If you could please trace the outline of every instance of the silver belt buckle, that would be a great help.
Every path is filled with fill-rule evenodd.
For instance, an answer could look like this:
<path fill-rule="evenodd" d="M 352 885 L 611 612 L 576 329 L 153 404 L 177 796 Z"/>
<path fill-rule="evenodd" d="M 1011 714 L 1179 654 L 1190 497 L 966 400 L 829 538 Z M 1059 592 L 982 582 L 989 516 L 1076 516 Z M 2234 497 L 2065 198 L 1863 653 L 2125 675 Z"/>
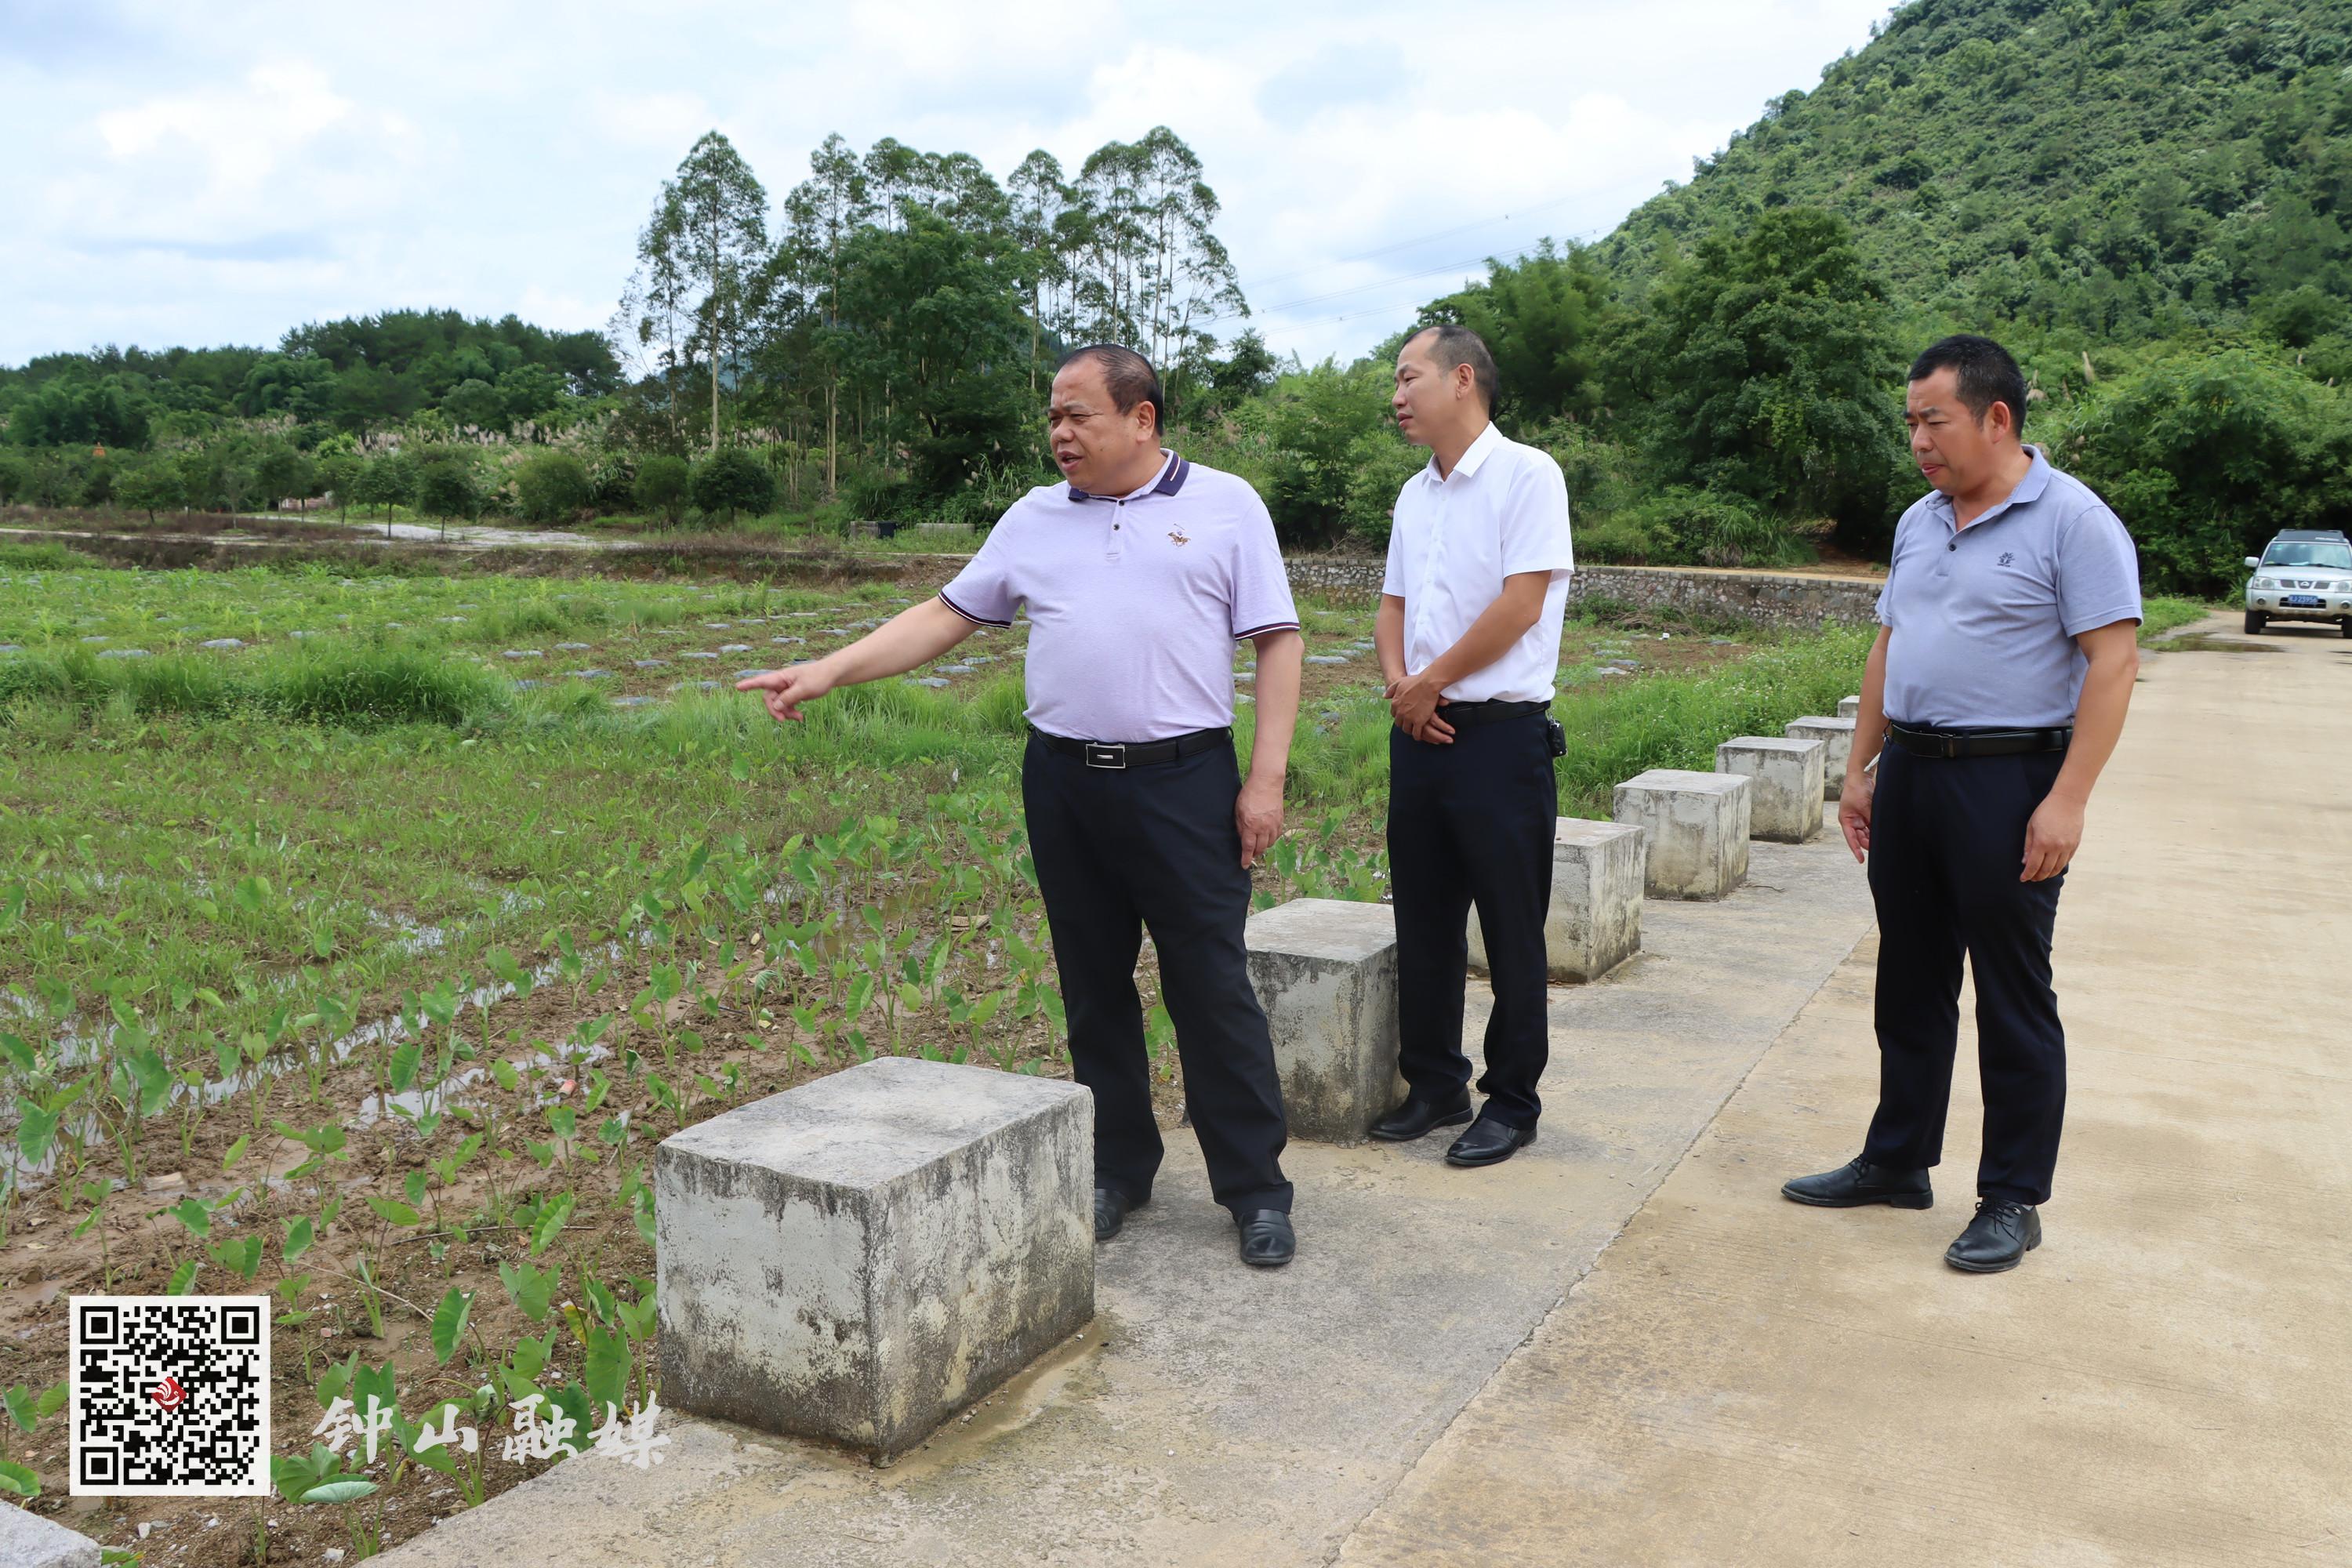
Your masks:
<path fill-rule="evenodd" d="M 1124 770 L 1128 766 L 1125 743 L 1108 743 L 1088 742 L 1085 746 L 1083 759 L 1086 766 L 1109 770 Z"/>

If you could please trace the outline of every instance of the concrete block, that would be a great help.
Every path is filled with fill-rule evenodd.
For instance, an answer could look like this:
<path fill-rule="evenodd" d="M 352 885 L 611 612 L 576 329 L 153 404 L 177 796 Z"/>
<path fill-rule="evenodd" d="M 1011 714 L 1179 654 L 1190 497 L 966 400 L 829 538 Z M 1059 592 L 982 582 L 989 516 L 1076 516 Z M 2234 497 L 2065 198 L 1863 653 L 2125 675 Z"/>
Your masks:
<path fill-rule="evenodd" d="M 100 1543 L 65 1526 L 19 1506 L 0 1504 L 0 1568 L 99 1568 L 102 1553 Z"/>
<path fill-rule="evenodd" d="M 1615 787 L 1612 809 L 1613 820 L 1643 827 L 1646 834 L 1645 887 L 1649 896 L 1693 900 L 1723 898 L 1744 881 L 1748 867 L 1753 781 L 1742 774 L 1661 769 L 1648 771 Z"/>
<path fill-rule="evenodd" d="M 1345 1144 L 1362 1141 L 1370 1122 L 1403 1098 L 1405 1087 L 1400 1072 L 1396 941 L 1392 910 L 1385 904 L 1303 898 L 1249 916 L 1245 931 L 1248 972 L 1271 1030 L 1291 1137 Z"/>
<path fill-rule="evenodd" d="M 1750 813 L 1750 837 L 1790 843 L 1804 843 L 1818 834 L 1822 826 L 1824 744 L 1814 738 L 1738 737 L 1717 746 L 1717 772 L 1748 776 L 1754 780 Z"/>
<path fill-rule="evenodd" d="M 1549 974 L 1555 982 L 1581 983 L 1598 979 L 1641 950 L 1641 912 L 1645 883 L 1644 834 L 1638 826 L 1563 817 L 1556 821 L 1550 900 L 1545 928 Z M 1470 963 L 1482 971 L 1487 967 L 1483 934 L 1475 906 L 1468 919 Z"/>
<path fill-rule="evenodd" d="M 1848 765 L 1856 722 L 1853 718 L 1803 717 L 1786 725 L 1784 733 L 1790 739 L 1818 740 L 1823 743 L 1823 800 L 1833 803 L 1841 798 L 1843 779 Z"/>
<path fill-rule="evenodd" d="M 1860 699 L 1859 695 L 1850 695 L 1840 699 L 1837 716 L 1843 718 L 1853 719 L 1858 716 Z"/>
<path fill-rule="evenodd" d="M 747 1105 L 674 1134 L 658 1146 L 654 1169 L 663 1403 L 775 1433 L 841 1442 L 885 1465 L 1089 1321 L 1094 1312 L 1093 1096 L 1076 1084 L 940 1062 L 884 1057 Z"/>

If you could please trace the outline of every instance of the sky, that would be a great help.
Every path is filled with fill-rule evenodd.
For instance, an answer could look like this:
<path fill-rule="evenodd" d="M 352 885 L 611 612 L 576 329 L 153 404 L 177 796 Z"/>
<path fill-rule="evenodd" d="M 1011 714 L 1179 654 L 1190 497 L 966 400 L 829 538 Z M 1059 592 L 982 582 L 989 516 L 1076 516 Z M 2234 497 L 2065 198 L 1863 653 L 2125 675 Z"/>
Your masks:
<path fill-rule="evenodd" d="M 101 344 L 272 344 L 297 323 L 413 306 L 525 319 L 555 329 L 601 328 L 610 316 L 661 184 L 704 130 L 723 131 L 780 204 L 826 133 L 976 154 L 1001 179 L 1034 147 L 1075 168 L 1094 148 L 1168 124 L 1200 154 L 1256 327 L 1277 353 L 1351 358 L 1410 321 L 1417 306 L 1541 239 L 1596 237 L 1790 88 L 1811 89 L 1829 62 L 1865 43 L 1887 0 L 1591 0 L 1141 5 L 1102 0 L 886 0 L 830 5 L 571 0 L 562 6 L 419 0 L 399 8 L 203 0 L 0 0 L 0 92 L 10 144 L 0 171 L 0 364 Z"/>

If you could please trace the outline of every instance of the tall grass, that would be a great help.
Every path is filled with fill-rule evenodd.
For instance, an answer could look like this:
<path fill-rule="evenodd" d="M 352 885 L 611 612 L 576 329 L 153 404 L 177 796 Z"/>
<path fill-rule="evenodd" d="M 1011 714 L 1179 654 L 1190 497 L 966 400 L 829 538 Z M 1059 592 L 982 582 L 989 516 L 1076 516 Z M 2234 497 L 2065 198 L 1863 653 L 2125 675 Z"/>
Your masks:
<path fill-rule="evenodd" d="M 477 668 L 445 660 L 430 651 L 347 644 L 233 663 L 205 657 L 167 655 L 104 662 L 82 647 L 17 656 L 0 663 L 0 710 L 13 723 L 19 705 L 32 701 L 90 712 L 104 709 L 140 717 L 214 717 L 243 711 L 292 722 L 338 724 L 363 728 L 414 721 L 456 726 L 482 721 L 502 710 L 511 700 L 507 683 Z"/>

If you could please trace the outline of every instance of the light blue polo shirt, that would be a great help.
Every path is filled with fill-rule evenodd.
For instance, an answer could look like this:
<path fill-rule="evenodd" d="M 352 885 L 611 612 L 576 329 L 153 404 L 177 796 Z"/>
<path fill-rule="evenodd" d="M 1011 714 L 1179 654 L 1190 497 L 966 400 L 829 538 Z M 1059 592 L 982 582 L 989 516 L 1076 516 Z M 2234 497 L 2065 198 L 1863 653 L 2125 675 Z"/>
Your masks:
<path fill-rule="evenodd" d="M 1914 726 L 1946 728 L 2055 728 L 2072 723 L 2089 661 L 2073 639 L 2082 632 L 2143 616 L 2136 550 L 2121 521 L 2086 485 L 2053 467 L 2042 447 L 2031 447 L 2032 465 L 2010 496 L 1964 529 L 1957 528 L 1951 499 L 1934 491 L 1908 508 L 1897 525 L 1888 579 L 1877 601 L 1877 619 L 1889 627 L 1884 707 L 1888 719 Z"/>
<path fill-rule="evenodd" d="M 1274 528 L 1263 500 L 1244 479 L 1169 454 L 1153 480 L 1124 497 L 1089 495 L 1065 483 L 1034 489 L 1008 510 L 970 563 L 940 595 L 951 610 L 978 625 L 1002 626 L 1024 611 L 1032 626 L 1024 676 L 1027 719 L 1035 728 L 1070 740 L 1144 742 L 1234 723 L 1235 642 L 1300 626 Z"/>

